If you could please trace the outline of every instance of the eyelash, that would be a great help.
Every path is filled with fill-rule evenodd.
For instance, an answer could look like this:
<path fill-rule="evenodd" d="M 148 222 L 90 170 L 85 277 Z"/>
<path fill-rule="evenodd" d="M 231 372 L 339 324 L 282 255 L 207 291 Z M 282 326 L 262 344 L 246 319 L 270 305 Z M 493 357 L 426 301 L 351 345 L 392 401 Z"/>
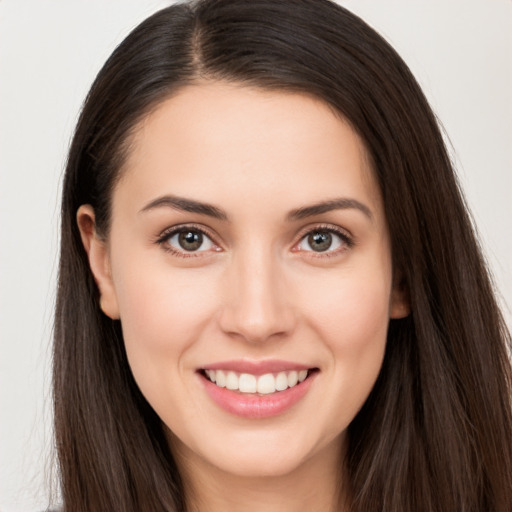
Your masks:
<path fill-rule="evenodd" d="M 168 242 L 171 237 L 182 232 L 188 231 L 201 233 L 204 236 L 209 239 L 214 246 L 218 247 L 214 240 L 214 236 L 207 230 L 201 226 L 193 224 L 187 224 L 172 227 L 167 229 L 158 236 L 156 243 L 162 247 L 166 251 L 178 257 L 184 258 L 197 257 L 201 255 L 201 253 L 207 251 L 192 251 L 188 252 L 184 250 L 180 251 L 171 246 Z"/>
<path fill-rule="evenodd" d="M 309 257 L 319 258 L 332 257 L 353 247 L 355 243 L 353 239 L 346 231 L 334 226 L 324 224 L 306 228 L 300 233 L 299 240 L 294 244 L 294 248 L 298 245 L 307 237 L 315 233 L 326 233 L 333 234 L 340 238 L 343 247 L 335 250 L 318 251 L 296 249 L 294 252 L 308 253 Z M 199 257 L 202 253 L 208 251 L 192 251 L 188 252 L 184 250 L 181 251 L 176 249 L 167 242 L 175 235 L 186 231 L 197 232 L 208 238 L 215 247 L 220 250 L 219 246 L 215 241 L 213 234 L 201 226 L 193 224 L 186 224 L 177 226 L 167 229 L 160 234 L 154 242 L 159 245 L 167 252 L 182 258 Z"/>
<path fill-rule="evenodd" d="M 335 235 L 341 239 L 342 247 L 335 250 L 328 249 L 327 251 L 319 252 L 311 250 L 306 251 L 298 249 L 294 252 L 308 253 L 308 257 L 319 258 L 327 258 L 336 256 L 354 247 L 355 243 L 353 237 L 339 227 L 327 224 L 321 224 L 305 228 L 300 234 L 298 242 L 294 244 L 294 248 L 301 243 L 307 236 L 317 233 L 327 233 Z"/>

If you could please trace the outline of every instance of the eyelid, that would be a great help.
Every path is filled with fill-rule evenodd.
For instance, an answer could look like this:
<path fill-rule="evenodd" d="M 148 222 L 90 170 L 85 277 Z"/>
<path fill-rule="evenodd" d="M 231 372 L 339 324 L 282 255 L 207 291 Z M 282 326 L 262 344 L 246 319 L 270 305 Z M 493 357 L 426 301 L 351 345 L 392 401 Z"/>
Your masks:
<path fill-rule="evenodd" d="M 296 252 L 307 253 L 311 257 L 325 257 L 334 256 L 343 252 L 351 248 L 356 244 L 353 235 L 347 230 L 336 225 L 324 223 L 319 224 L 309 225 L 300 230 L 292 247 L 292 251 Z M 203 256 L 211 251 L 207 250 L 203 251 L 181 251 L 166 243 L 165 242 L 174 235 L 180 232 L 188 229 L 200 232 L 209 239 L 215 247 L 215 252 L 219 252 L 223 250 L 221 246 L 217 241 L 217 237 L 210 229 L 203 225 L 194 223 L 185 223 L 174 225 L 166 228 L 159 233 L 153 242 L 159 245 L 165 250 L 180 257 L 196 257 Z M 343 245 L 342 249 L 331 250 L 327 250 L 323 252 L 318 252 L 311 250 L 296 249 L 298 245 L 307 236 L 315 232 L 323 231 L 331 233 L 341 238 Z"/>
<path fill-rule="evenodd" d="M 202 225 L 193 223 L 185 223 L 168 227 L 159 233 L 153 242 L 159 245 L 165 250 L 180 257 L 194 257 L 205 256 L 203 254 L 211 251 L 192 251 L 188 252 L 184 250 L 182 251 L 175 248 L 165 242 L 174 235 L 180 232 L 188 229 L 192 231 L 198 231 L 204 236 L 208 238 L 215 247 L 215 252 L 218 252 L 222 250 L 221 246 L 216 240 L 216 236 L 206 227 Z"/>
<path fill-rule="evenodd" d="M 317 257 L 327 257 L 336 255 L 346 251 L 346 250 L 351 248 L 356 244 L 353 235 L 347 230 L 336 225 L 330 224 L 322 223 L 320 224 L 310 225 L 301 229 L 297 235 L 297 240 L 293 245 L 292 251 L 295 250 L 295 252 L 308 253 L 308 256 Z M 336 250 L 329 250 L 322 252 L 318 252 L 311 250 L 295 249 L 303 240 L 307 236 L 313 233 L 321 231 L 328 232 L 340 237 L 343 243 L 344 247 Z"/>

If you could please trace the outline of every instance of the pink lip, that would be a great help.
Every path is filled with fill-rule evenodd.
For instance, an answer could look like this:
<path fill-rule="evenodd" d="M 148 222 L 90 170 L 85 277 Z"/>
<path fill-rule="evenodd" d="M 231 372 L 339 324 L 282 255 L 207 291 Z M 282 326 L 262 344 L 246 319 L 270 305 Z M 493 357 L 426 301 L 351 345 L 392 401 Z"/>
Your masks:
<path fill-rule="evenodd" d="M 246 360 L 232 360 L 230 361 L 219 362 L 201 367 L 205 370 L 225 370 L 240 373 L 249 373 L 258 376 L 269 373 L 277 373 L 283 371 L 290 371 L 294 370 L 298 371 L 303 370 L 307 370 L 312 367 L 288 361 L 274 360 L 264 360 L 260 361 Z"/>
<path fill-rule="evenodd" d="M 198 374 L 205 389 L 212 400 L 225 411 L 240 417 L 251 419 L 260 419 L 273 417 L 285 412 L 302 399 L 310 389 L 319 372 L 312 372 L 304 381 L 293 387 L 267 395 L 245 394 L 219 387 L 208 379 L 203 374 Z M 240 371 L 234 369 L 230 371 Z"/>

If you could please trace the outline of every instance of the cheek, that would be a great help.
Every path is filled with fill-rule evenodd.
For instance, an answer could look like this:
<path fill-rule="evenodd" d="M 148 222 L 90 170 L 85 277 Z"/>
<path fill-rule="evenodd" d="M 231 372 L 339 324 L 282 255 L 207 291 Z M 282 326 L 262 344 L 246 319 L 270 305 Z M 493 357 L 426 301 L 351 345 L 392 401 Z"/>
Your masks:
<path fill-rule="evenodd" d="M 332 404 L 326 404 L 326 415 L 334 415 L 332 423 L 337 428 L 346 428 L 362 406 L 374 385 L 381 368 L 385 350 L 389 320 L 390 280 L 391 272 L 379 270 L 370 273 L 367 266 L 364 272 L 359 273 L 355 268 L 348 272 L 332 277 L 326 291 L 320 291 L 318 287 L 312 288 L 308 303 L 308 318 L 310 330 L 319 334 L 331 363 L 328 367 L 329 378 L 332 383 Z"/>
<path fill-rule="evenodd" d="M 211 277 L 197 271 L 195 276 L 190 276 L 190 269 L 180 271 L 163 264 L 141 266 L 137 272 L 125 272 L 126 268 L 120 268 L 115 283 L 125 346 L 132 370 L 136 379 L 143 388 L 140 380 L 146 373 L 153 373 L 148 378 L 158 382 L 158 375 L 166 380 L 172 378 L 169 371 L 172 366 L 174 374 L 179 369 L 183 356 L 196 339 L 213 314 L 215 305 L 214 294 L 211 285 Z"/>
<path fill-rule="evenodd" d="M 386 335 L 389 318 L 389 310 L 391 286 L 390 281 L 390 273 L 377 269 L 373 273 L 366 268 L 360 272 L 356 269 L 350 269 L 327 279 L 323 287 L 318 284 L 309 290 L 307 305 L 309 319 L 321 330 L 332 345 L 333 349 L 357 351 L 382 340 Z"/>

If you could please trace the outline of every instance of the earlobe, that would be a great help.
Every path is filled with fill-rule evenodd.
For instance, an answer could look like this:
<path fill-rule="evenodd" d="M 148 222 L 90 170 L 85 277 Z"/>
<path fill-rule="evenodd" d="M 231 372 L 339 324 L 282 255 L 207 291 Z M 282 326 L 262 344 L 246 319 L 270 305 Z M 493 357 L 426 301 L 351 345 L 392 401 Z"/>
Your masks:
<path fill-rule="evenodd" d="M 95 215 L 94 210 L 91 205 L 81 205 L 78 210 L 76 218 L 84 248 L 88 256 L 89 265 L 100 293 L 100 307 L 105 314 L 113 319 L 119 319 L 119 309 L 111 272 L 110 259 L 106 243 L 99 236 L 96 230 Z"/>

